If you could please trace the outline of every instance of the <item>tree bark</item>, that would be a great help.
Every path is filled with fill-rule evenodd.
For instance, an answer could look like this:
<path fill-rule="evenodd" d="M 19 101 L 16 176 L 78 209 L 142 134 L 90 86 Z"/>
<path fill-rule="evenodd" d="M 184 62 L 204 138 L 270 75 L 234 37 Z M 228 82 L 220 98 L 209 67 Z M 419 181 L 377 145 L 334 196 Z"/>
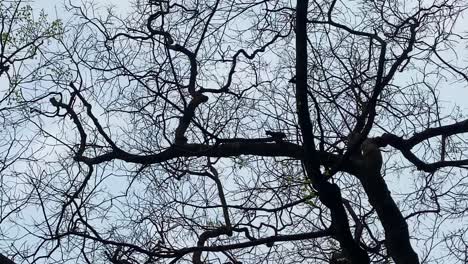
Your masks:
<path fill-rule="evenodd" d="M 360 171 L 357 175 L 367 194 L 370 203 L 375 209 L 385 231 L 385 243 L 389 254 L 397 264 L 419 264 L 418 257 L 411 245 L 407 223 L 398 207 L 392 197 L 385 181 L 382 176 L 380 171 L 382 163 L 382 159 L 380 151 L 375 144 L 367 145 L 365 150 L 363 145 L 363 165 Z"/>
<path fill-rule="evenodd" d="M 317 192 L 321 202 L 330 210 L 331 218 L 331 224 L 330 228 L 333 238 L 338 240 L 343 251 L 353 264 L 365 264 L 370 262 L 368 255 L 353 238 L 351 233 L 347 215 L 343 204 L 340 189 L 336 184 L 329 183 L 325 177 L 321 174 L 320 167 L 320 161 L 315 147 L 314 138 L 308 102 L 307 67 L 308 56 L 307 51 L 307 18 L 308 0 L 298 0 L 296 10 L 296 105 L 299 125 L 303 140 L 304 156 L 302 160 L 306 171 L 307 176 L 311 181 L 314 188 Z"/>
<path fill-rule="evenodd" d="M 0 252 L 0 264 L 15 264 L 14 262 L 2 254 Z"/>

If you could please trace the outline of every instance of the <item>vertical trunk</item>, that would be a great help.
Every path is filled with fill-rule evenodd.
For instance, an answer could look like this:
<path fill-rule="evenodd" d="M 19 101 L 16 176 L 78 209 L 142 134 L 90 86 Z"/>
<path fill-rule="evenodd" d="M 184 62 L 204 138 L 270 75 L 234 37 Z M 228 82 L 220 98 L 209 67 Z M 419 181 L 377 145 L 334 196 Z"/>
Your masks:
<path fill-rule="evenodd" d="M 370 263 L 370 259 L 365 250 L 359 247 L 359 244 L 354 240 L 350 230 L 348 218 L 342 202 L 342 199 L 339 187 L 335 184 L 324 182 L 317 187 L 319 196 L 321 202 L 330 209 L 332 222 L 331 225 L 332 236 L 339 241 L 344 256 L 353 264 L 363 264 Z"/>
<path fill-rule="evenodd" d="M 323 204 L 330 209 L 332 222 L 330 227 L 334 238 L 338 240 L 345 254 L 353 264 L 365 264 L 370 262 L 367 254 L 354 240 L 351 234 L 347 215 L 343 205 L 339 187 L 335 184 L 329 183 L 320 171 L 319 162 L 314 143 L 314 139 L 307 95 L 307 32 L 307 16 L 308 0 L 298 0 L 296 14 L 296 102 L 297 112 L 301 133 L 303 138 L 304 156 L 303 162 L 307 175 L 310 179 L 318 193 L 320 199 Z"/>
<path fill-rule="evenodd" d="M 370 204 L 374 207 L 381 222 L 384 228 L 385 234 L 385 241 L 388 252 L 394 261 L 398 264 L 419 264 L 418 257 L 411 245 L 407 223 L 393 199 L 387 185 L 380 172 L 382 161 L 382 157 L 379 149 L 375 143 L 368 139 L 362 144 L 363 158 L 363 165 L 358 175 L 359 178 L 369 199 Z"/>

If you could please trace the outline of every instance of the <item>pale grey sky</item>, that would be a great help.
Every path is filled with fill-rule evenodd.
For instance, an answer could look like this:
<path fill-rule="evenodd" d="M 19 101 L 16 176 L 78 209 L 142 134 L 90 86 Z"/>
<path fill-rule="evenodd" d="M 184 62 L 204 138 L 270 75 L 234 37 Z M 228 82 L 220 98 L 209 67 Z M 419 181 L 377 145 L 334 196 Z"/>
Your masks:
<path fill-rule="evenodd" d="M 460 106 L 464 109 L 464 113 L 468 113 L 468 88 L 465 83 L 459 82 L 455 82 L 451 79 L 445 80 L 441 79 L 439 89 L 441 99 L 447 103 L 446 107 L 449 111 L 450 106 L 455 104 Z M 65 12 L 61 11 L 65 1 L 59 0 L 36 0 L 31 3 L 35 9 L 39 9 L 43 8 L 50 16 L 52 18 L 60 18 L 64 15 L 65 21 L 68 16 Z M 100 0 L 95 2 L 102 6 L 111 4 L 117 7 L 117 10 L 124 12 L 128 11 L 129 1 L 108 1 Z M 453 61 L 459 60 L 457 62 L 468 64 L 468 48 L 461 46 L 456 52 L 456 56 L 453 57 Z M 460 25 L 468 25 L 468 18 L 463 18 L 467 23 L 460 23 Z M 78 4 L 82 1 L 72 1 L 72 3 Z"/>

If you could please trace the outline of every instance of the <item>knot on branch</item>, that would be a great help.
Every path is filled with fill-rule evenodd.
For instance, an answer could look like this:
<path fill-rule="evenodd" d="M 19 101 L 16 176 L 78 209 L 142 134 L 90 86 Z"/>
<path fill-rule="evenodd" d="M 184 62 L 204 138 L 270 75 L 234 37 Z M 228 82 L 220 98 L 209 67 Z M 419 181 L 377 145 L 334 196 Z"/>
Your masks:
<path fill-rule="evenodd" d="M 374 139 L 369 139 L 369 138 L 365 140 L 364 141 L 361 146 L 362 156 L 364 164 L 364 169 L 368 172 L 376 173 L 380 173 L 380 170 L 382 166 L 383 161 L 380 149 L 378 144 L 376 140 Z"/>
<path fill-rule="evenodd" d="M 57 108 L 63 107 L 61 108 L 66 108 L 62 102 L 62 96 L 59 92 L 58 94 L 55 94 L 55 96 L 51 97 L 49 100 L 52 105 Z M 57 96 L 59 97 L 57 100 Z"/>
<path fill-rule="evenodd" d="M 196 92 L 198 93 L 195 93 L 191 103 L 192 103 L 196 106 L 195 107 L 202 103 L 204 103 L 208 101 L 208 96 L 207 96 L 200 92 Z"/>
<path fill-rule="evenodd" d="M 339 187 L 335 184 L 333 184 L 325 181 L 320 184 L 320 187 L 317 188 L 319 193 L 319 198 L 322 203 L 329 208 L 335 208 L 334 204 L 335 205 L 341 203 L 341 196 Z"/>
<path fill-rule="evenodd" d="M 8 72 L 8 71 L 10 68 L 10 66 L 6 64 L 0 64 L 0 77 L 4 72 Z"/>

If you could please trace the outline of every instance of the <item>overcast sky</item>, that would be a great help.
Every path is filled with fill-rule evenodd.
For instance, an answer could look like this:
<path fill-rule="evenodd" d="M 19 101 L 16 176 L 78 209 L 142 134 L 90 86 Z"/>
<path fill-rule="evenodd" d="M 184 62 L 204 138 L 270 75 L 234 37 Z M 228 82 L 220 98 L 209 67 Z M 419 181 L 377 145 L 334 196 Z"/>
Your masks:
<path fill-rule="evenodd" d="M 468 111 L 468 88 L 464 83 L 454 83 L 453 80 L 441 80 L 439 93 L 442 100 L 447 102 L 450 105 L 455 105 L 461 106 L 464 110 Z M 70 2 L 75 5 L 79 5 L 85 2 L 89 2 L 91 1 L 77 0 L 33 0 L 31 4 L 36 8 L 43 9 L 52 17 L 66 16 L 66 13 L 62 11 L 64 4 Z M 112 1 L 100 0 L 93 0 L 97 5 L 103 7 L 111 5 L 115 7 L 115 10 L 124 14 L 129 11 L 130 3 L 135 1 L 123 0 L 116 0 Z M 452 58 L 465 65 L 468 64 L 468 47 L 460 45 L 459 49 L 457 51 L 458 58 Z M 462 17 L 458 24 L 459 26 L 457 30 L 466 34 L 466 25 L 468 25 L 468 17 Z M 147 0 L 138 0 L 141 1 L 149 1 Z"/>
<path fill-rule="evenodd" d="M 459 82 L 454 82 L 453 79 L 441 80 L 439 90 L 441 99 L 446 102 L 446 109 L 450 110 L 451 106 L 458 105 L 462 107 L 464 113 L 467 114 L 468 110 L 468 87 L 466 87 L 466 82 L 463 83 Z M 36 0 L 31 2 L 31 4 L 36 10 L 44 9 L 48 13 L 51 18 L 64 18 L 65 21 L 68 15 L 63 10 L 64 4 L 64 0 Z M 117 10 L 123 14 L 129 10 L 130 1 L 118 0 L 113 1 L 95 0 L 96 4 L 104 6 L 111 3 L 115 6 Z M 458 57 L 453 56 L 453 61 L 457 61 L 460 63 L 468 64 L 468 47 L 460 46 L 456 54 Z M 467 22 L 465 23 L 460 22 L 459 25 L 468 25 L 468 17 L 463 19 Z M 71 0 L 72 3 L 79 5 L 82 1 Z M 148 0 L 141 0 L 146 1 Z"/>

